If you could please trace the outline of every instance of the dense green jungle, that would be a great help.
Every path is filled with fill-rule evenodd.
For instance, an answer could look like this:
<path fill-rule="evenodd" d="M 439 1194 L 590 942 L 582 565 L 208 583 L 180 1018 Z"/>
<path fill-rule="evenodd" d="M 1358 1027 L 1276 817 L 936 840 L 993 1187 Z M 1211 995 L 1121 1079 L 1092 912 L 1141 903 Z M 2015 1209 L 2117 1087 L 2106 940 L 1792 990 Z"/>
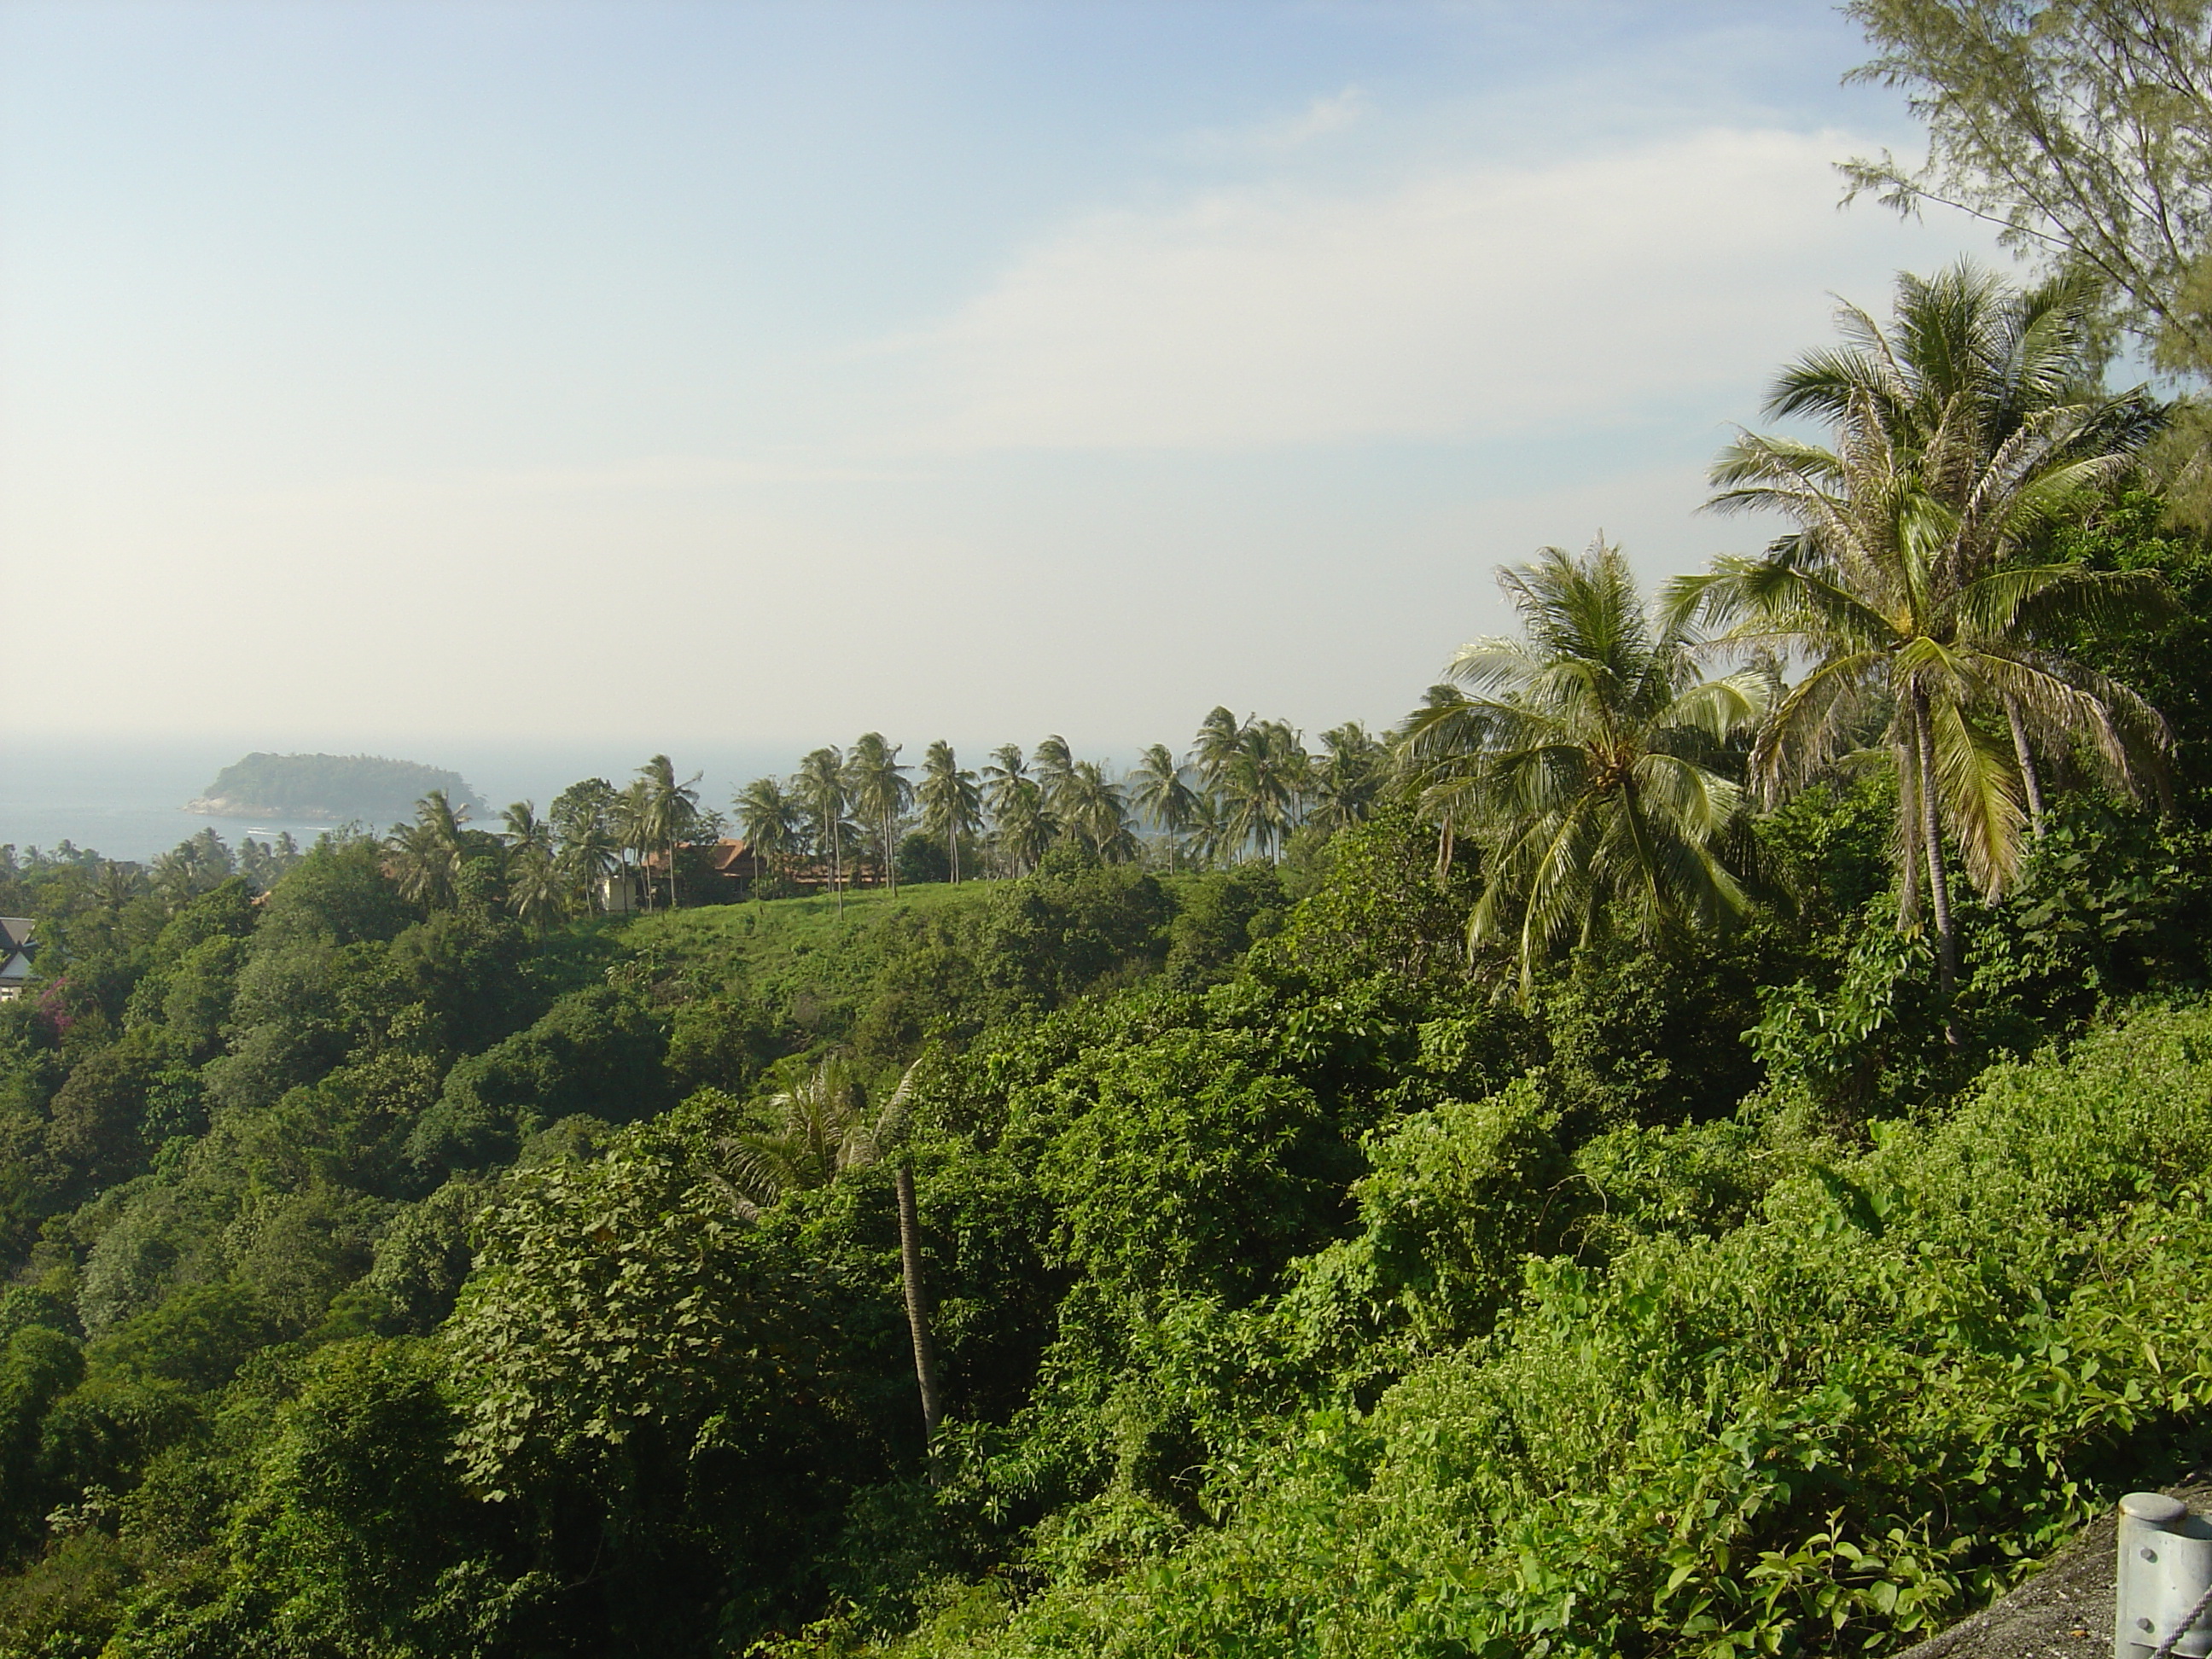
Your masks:
<path fill-rule="evenodd" d="M 2177 738 L 2170 809 L 2060 775 L 2002 892 L 1954 896 L 1960 976 L 1947 995 L 1932 928 L 1899 927 L 1898 770 L 1845 767 L 1725 826 L 1743 901 L 1730 926 L 1646 915 L 1629 884 L 1599 885 L 1556 951 L 1468 929 L 1512 867 L 1494 828 L 1449 793 L 1483 772 L 1412 744 L 1443 690 L 1370 757 L 1364 807 L 1190 864 L 1162 832 L 1120 851 L 1066 828 L 1020 872 L 601 915 L 583 902 L 532 922 L 527 836 L 473 830 L 430 800 L 417 824 L 240 863 L 208 835 L 144 870 L 94 857 L 7 856 L 0 908 L 38 921 L 38 977 L 0 1012 L 0 1652 L 46 1655 L 1848 1653 L 1891 1648 L 1985 1601 L 2113 1492 L 2166 1478 L 2212 1452 L 2212 1229 L 2203 1208 L 2212 1153 L 2212 823 L 2202 763 L 2212 562 L 2137 494 L 2099 512 L 2057 550 L 2083 569 L 2160 570 L 2180 604 L 2074 642 L 2170 710 Z M 908 1174 L 941 1421 L 926 1433 L 901 1266 L 900 1174 Z M 1267 734 L 1229 720 L 1221 777 Z M 1552 568 L 1602 578 L 1605 549 Z"/>
<path fill-rule="evenodd" d="M 2212 1459 L 2212 479 L 2203 401 L 2106 388 L 2118 342 L 2141 345 L 2185 394 L 2212 377 L 2211 279 L 2167 232 L 2211 201 L 2205 9 L 1863 0 L 1847 7 L 1931 137 L 1924 169 L 1853 163 L 1858 188 L 1983 212 L 2045 264 L 2023 285 L 1968 264 L 1899 281 L 1891 317 L 1848 307 L 1712 465 L 1713 508 L 1759 514 L 1756 544 L 1649 592 L 1617 547 L 1541 550 L 1498 573 L 1517 632 L 1466 645 L 1388 732 L 1212 714 L 1120 773 L 1053 737 L 971 768 L 942 741 L 915 762 L 876 732 L 709 804 L 666 756 L 481 823 L 437 789 L 391 830 L 231 849 L 210 831 L 150 863 L 0 848 L 0 1655 L 10 1659 L 553 1659 L 556 1656 L 1242 1656 L 1248 1659 L 1703 1659 L 1896 1652 L 1994 1599 L 2119 1492 L 2172 1480 Z"/>

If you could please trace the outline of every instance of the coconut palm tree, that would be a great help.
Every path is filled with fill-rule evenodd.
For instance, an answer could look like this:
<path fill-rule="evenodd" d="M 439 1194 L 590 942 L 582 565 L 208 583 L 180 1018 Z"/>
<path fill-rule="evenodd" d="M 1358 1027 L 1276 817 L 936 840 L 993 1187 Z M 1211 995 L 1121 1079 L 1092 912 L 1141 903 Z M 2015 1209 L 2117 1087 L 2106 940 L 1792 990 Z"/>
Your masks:
<path fill-rule="evenodd" d="M 1989 486 L 2005 487 L 2007 449 L 2031 471 L 2069 459 L 2109 465 L 2139 454 L 2160 427 L 2160 414 L 2139 389 L 2109 397 L 2095 390 L 2099 362 L 2091 295 L 2078 283 L 2063 280 L 2022 290 L 1964 258 L 1930 279 L 1900 276 L 1893 328 L 1887 331 L 1858 307 L 1844 307 L 1838 316 L 1844 348 L 1810 354 L 1783 370 L 1769 396 L 1768 412 L 1787 416 L 1812 416 L 1838 428 L 1863 419 L 1879 428 L 1889 447 L 1923 457 L 1922 484 L 1963 517 L 1955 555 L 1960 572 L 1984 568 L 2004 556 L 2005 533 Z M 2042 793 L 2035 736 L 2016 699 L 2002 699 L 2033 836 L 2042 835 Z"/>
<path fill-rule="evenodd" d="M 1313 773 L 1312 789 L 1316 804 L 1311 820 L 1333 833 L 1366 818 L 1382 790 L 1387 752 L 1383 745 L 1355 720 L 1322 732 L 1321 739 L 1327 755 Z"/>
<path fill-rule="evenodd" d="M 1194 769 L 1203 788 L 1209 791 L 1218 789 L 1246 727 L 1227 707 L 1217 706 L 1202 720 L 1186 762 Z"/>
<path fill-rule="evenodd" d="M 568 786 L 556 799 L 546 817 L 556 843 L 556 869 L 570 903 L 586 913 L 597 907 L 601 884 L 622 866 L 621 847 L 614 829 L 617 793 L 607 781 L 594 776 Z"/>
<path fill-rule="evenodd" d="M 1074 761 L 1066 738 L 1053 733 L 1041 741 L 1033 754 L 1036 781 L 1042 790 L 1045 808 L 1057 816 L 1064 816 L 1063 796 L 1073 775 Z"/>
<path fill-rule="evenodd" d="M 1741 805 L 1725 746 L 1764 718 L 1768 704 L 1765 677 L 1754 672 L 1706 681 L 1695 667 L 1696 641 L 1677 617 L 1653 621 L 1620 550 L 1598 539 L 1580 556 L 1547 547 L 1528 563 L 1501 569 L 1498 582 L 1522 618 L 1524 638 L 1484 638 L 1462 647 L 1445 672 L 1463 696 L 1436 699 L 1408 720 L 1397 754 L 1431 814 L 1449 817 L 1481 843 L 1486 885 L 1468 920 L 1470 947 L 1513 939 L 1524 995 L 1538 965 L 1564 942 L 1589 940 L 1624 912 L 1646 938 L 1686 923 L 1722 923 L 1743 910 L 1746 896 L 1717 852 Z"/>
<path fill-rule="evenodd" d="M 739 1194 L 763 1207 L 789 1192 L 823 1188 L 847 1170 L 874 1162 L 878 1150 L 863 1084 L 847 1062 L 834 1055 L 817 1064 L 797 1084 L 771 1097 L 767 1105 L 776 1122 L 770 1129 L 733 1135 L 719 1143 L 723 1176 Z"/>
<path fill-rule="evenodd" d="M 698 784 L 701 774 L 678 782 L 669 757 L 655 754 L 638 771 L 638 781 L 644 787 L 639 808 L 638 830 L 643 848 L 660 853 L 666 860 L 670 908 L 678 907 L 677 847 L 692 838 L 700 823 Z"/>
<path fill-rule="evenodd" d="M 623 869 L 622 846 L 614 835 L 611 822 L 603 817 L 580 820 L 570 835 L 561 842 L 555 867 L 570 902 L 586 913 L 597 906 L 603 884 Z"/>
<path fill-rule="evenodd" d="M 1109 862 L 1122 862 L 1134 855 L 1137 844 L 1128 827 L 1127 812 L 1120 789 L 1106 779 L 1099 764 L 1091 761 L 1074 762 L 1062 789 L 1060 817 L 1064 830 L 1079 837 L 1099 858 Z"/>
<path fill-rule="evenodd" d="M 898 823 L 913 799 L 913 787 L 904 775 L 909 769 L 897 763 L 901 745 L 889 744 L 879 732 L 866 732 L 856 740 L 848 753 L 845 764 L 849 796 L 859 816 L 868 824 L 875 840 L 879 865 L 879 880 L 896 887 L 894 860 Z"/>
<path fill-rule="evenodd" d="M 1154 744 L 1143 750 L 1138 768 L 1130 775 L 1131 801 L 1161 835 L 1168 848 L 1171 871 L 1180 840 L 1194 827 L 1198 798 L 1182 780 L 1182 768 L 1165 744 Z"/>
<path fill-rule="evenodd" d="M 922 812 L 923 830 L 939 840 L 946 848 L 951 880 L 957 884 L 961 879 L 960 848 L 963 836 L 972 836 L 981 825 L 981 799 L 975 772 L 961 769 L 951 745 L 941 739 L 933 742 L 926 752 L 921 779 L 916 792 Z"/>
<path fill-rule="evenodd" d="M 512 853 L 539 853 L 550 860 L 555 848 L 552 824 L 537 816 L 533 801 L 525 800 L 511 804 L 502 813 L 501 839 Z"/>
<path fill-rule="evenodd" d="M 564 894 L 556 860 L 555 842 L 550 823 L 537 817 L 533 802 L 526 800 L 512 804 L 503 811 L 501 838 L 507 844 L 506 882 L 508 908 L 541 939 L 562 910 Z"/>
<path fill-rule="evenodd" d="M 775 777 L 761 777 L 749 782 L 732 801 L 738 823 L 757 860 L 781 872 L 798 849 L 803 828 L 803 812 L 799 805 Z"/>
<path fill-rule="evenodd" d="M 387 842 L 392 869 L 404 897 L 434 909 L 449 908 L 456 902 L 461 870 L 466 857 L 462 829 L 466 821 L 466 809 L 455 809 L 442 789 L 433 789 L 417 802 L 416 821 L 396 829 Z"/>
<path fill-rule="evenodd" d="M 99 867 L 95 887 L 99 906 L 112 918 L 118 915 L 130 902 L 145 890 L 147 885 L 137 865 L 112 860 L 102 860 Z"/>
<path fill-rule="evenodd" d="M 1029 783 L 1024 752 L 1018 744 L 1007 744 L 993 751 L 990 760 L 982 769 L 988 805 L 994 824 L 1005 821 L 1011 804 L 1024 785 Z"/>
<path fill-rule="evenodd" d="M 1417 750 L 1406 741 L 1418 726 L 1429 726 L 1440 730 L 1455 711 L 1465 711 L 1471 700 L 1458 686 L 1440 682 L 1425 691 L 1421 706 L 1394 731 L 1386 749 L 1389 786 L 1394 793 L 1424 808 L 1437 828 L 1436 879 L 1439 886 L 1447 884 L 1454 860 L 1459 827 L 1458 807 L 1463 798 L 1472 798 L 1469 789 L 1462 788 L 1487 761 L 1471 721 L 1469 731 L 1453 742 L 1431 742 Z"/>
<path fill-rule="evenodd" d="M 1716 509 L 1779 512 L 1799 526 L 1759 557 L 1729 557 L 1675 586 L 1673 607 L 1729 628 L 1729 644 L 1797 653 L 1813 666 L 1778 707 L 1751 755 L 1752 776 L 1769 795 L 1785 793 L 1872 740 L 1894 759 L 1899 781 L 1899 925 L 1917 923 L 1923 876 L 1947 998 L 1960 971 L 1948 843 L 1956 843 L 1971 880 L 1990 897 L 2009 884 L 2042 806 L 2038 751 L 2077 753 L 2118 789 L 2162 788 L 2169 739 L 2162 720 L 2134 693 L 2062 655 L 2049 642 L 2079 623 L 2157 614 L 2167 602 L 2155 575 L 2025 562 L 2048 529 L 2089 511 L 2130 465 L 2155 424 L 2143 399 L 2083 392 L 2090 360 L 2083 310 L 2060 289 L 2022 293 L 1964 263 L 1931 279 L 1900 277 L 1895 324 L 1889 331 L 1855 307 L 1840 313 L 1844 347 L 1809 356 L 1783 371 L 1767 400 L 1771 413 L 1826 418 L 1832 444 L 1746 433 L 1715 462 Z"/>
<path fill-rule="evenodd" d="M 1034 869 L 1059 832 L 1059 822 L 1047 806 L 1042 789 L 1034 779 L 1017 778 L 999 796 L 994 823 L 994 841 L 1004 866 L 1018 875 Z"/>
<path fill-rule="evenodd" d="M 830 864 L 831 883 L 842 914 L 843 889 L 842 856 L 849 800 L 843 757 L 835 746 L 825 746 L 806 755 L 791 784 L 791 792 L 805 814 L 817 855 L 827 855 Z"/>
<path fill-rule="evenodd" d="M 626 861 L 635 859 L 639 867 L 638 875 L 648 913 L 653 908 L 654 890 L 646 862 L 654 844 L 655 831 L 649 799 L 649 785 L 644 777 L 635 777 L 617 793 L 611 813 L 611 830 Z"/>
<path fill-rule="evenodd" d="M 909 1066 L 879 1111 L 870 1112 L 865 1088 L 843 1060 L 832 1054 L 795 1085 L 768 1103 L 781 1121 L 770 1131 L 726 1136 L 715 1144 L 723 1168 L 712 1173 L 747 1220 L 787 1192 L 825 1187 L 845 1173 L 895 1156 L 894 1178 L 904 1294 L 926 1438 L 933 1438 L 941 1420 L 941 1397 L 921 1252 L 920 1220 L 911 1164 L 906 1147 L 918 1061 Z"/>
<path fill-rule="evenodd" d="M 1251 721 L 1242 729 L 1219 773 L 1217 787 L 1228 810 L 1229 821 L 1238 844 L 1255 846 L 1262 858 L 1277 856 L 1284 836 L 1297 822 L 1299 797 L 1306 780 L 1308 757 L 1297 734 L 1281 722 Z"/>
<path fill-rule="evenodd" d="M 1231 861 L 1237 848 L 1231 821 L 1218 793 L 1194 793 L 1188 842 L 1193 860 L 1203 867 L 1212 868 Z"/>

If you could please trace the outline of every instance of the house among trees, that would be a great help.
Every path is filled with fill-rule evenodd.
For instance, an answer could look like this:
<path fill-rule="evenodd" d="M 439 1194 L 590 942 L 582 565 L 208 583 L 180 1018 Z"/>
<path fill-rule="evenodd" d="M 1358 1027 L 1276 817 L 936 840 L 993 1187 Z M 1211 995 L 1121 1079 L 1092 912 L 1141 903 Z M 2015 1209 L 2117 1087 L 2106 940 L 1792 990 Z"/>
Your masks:
<path fill-rule="evenodd" d="M 755 881 L 771 872 L 768 860 L 746 840 L 724 837 L 711 844 L 689 848 L 692 857 L 687 859 L 680 877 L 705 878 L 726 884 L 721 893 L 732 899 L 750 896 Z M 712 902 L 702 895 L 702 902 Z"/>
<path fill-rule="evenodd" d="M 11 1000 L 18 997 L 29 976 L 31 960 L 36 946 L 31 919 L 15 917 L 0 917 L 0 1000 Z"/>
<path fill-rule="evenodd" d="M 680 844 L 678 849 L 678 902 L 684 908 L 735 902 L 750 897 L 759 878 L 773 873 L 773 863 L 747 840 L 723 837 L 713 842 Z M 616 914 L 645 907 L 637 875 L 623 872 L 606 878 L 602 884 L 602 909 Z M 645 854 L 641 871 L 644 885 L 665 896 L 669 860 L 666 852 L 656 850 Z"/>

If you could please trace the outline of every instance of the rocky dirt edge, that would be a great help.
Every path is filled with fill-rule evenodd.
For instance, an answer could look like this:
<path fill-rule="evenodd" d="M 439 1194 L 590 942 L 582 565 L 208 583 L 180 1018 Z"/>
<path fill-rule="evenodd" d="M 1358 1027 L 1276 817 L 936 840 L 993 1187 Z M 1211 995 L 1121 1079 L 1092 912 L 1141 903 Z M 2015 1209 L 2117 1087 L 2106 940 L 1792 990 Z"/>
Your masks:
<path fill-rule="evenodd" d="M 2109 1513 L 2091 1523 L 2014 1590 L 1989 1607 L 1929 1640 L 1904 1651 L 1899 1659 L 2086 1659 L 2111 1653 L 2114 1615 L 2116 1515 Z M 2163 1488 L 2201 1512 L 2212 1509 L 2212 1480 Z"/>

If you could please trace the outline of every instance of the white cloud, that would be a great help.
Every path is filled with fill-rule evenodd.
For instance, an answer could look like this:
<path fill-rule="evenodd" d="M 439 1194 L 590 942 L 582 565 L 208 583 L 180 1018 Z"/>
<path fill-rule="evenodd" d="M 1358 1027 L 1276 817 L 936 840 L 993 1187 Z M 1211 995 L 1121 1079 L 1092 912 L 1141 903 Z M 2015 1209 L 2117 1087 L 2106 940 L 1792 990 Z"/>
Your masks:
<path fill-rule="evenodd" d="M 1826 331 L 1825 289 L 1846 286 L 1875 302 L 1898 264 L 1932 263 L 1980 239 L 1952 227 L 1904 228 L 1874 210 L 1838 213 L 1832 161 L 1854 142 L 1840 134 L 1722 129 L 1539 166 L 1469 165 L 1356 193 L 1283 184 L 1216 190 L 1170 210 L 1100 212 L 1021 256 L 995 284 L 938 328 L 894 344 L 917 379 L 921 446 L 934 448 L 1233 447 L 1384 440 L 1454 441 L 1571 426 L 1583 431 L 1753 379 Z"/>
<path fill-rule="evenodd" d="M 1170 148 L 1185 161 L 1202 162 L 1279 158 L 1359 125 L 1370 112 L 1367 91 L 1355 83 L 1331 94 L 1315 97 L 1297 115 L 1237 127 L 1206 130 L 1189 136 Z"/>

